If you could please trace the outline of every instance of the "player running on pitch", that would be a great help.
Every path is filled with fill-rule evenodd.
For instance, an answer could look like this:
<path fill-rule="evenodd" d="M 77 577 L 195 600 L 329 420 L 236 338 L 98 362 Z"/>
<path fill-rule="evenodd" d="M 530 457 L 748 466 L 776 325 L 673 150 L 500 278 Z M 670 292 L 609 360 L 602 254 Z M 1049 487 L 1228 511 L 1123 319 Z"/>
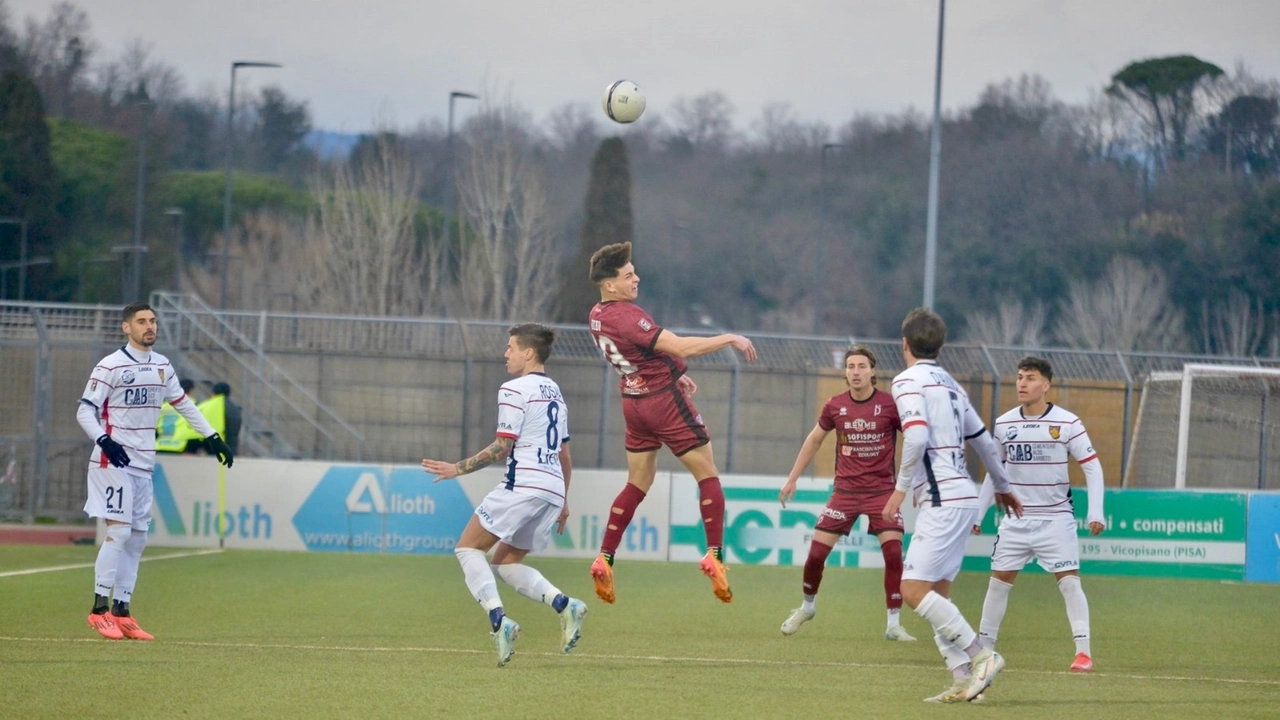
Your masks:
<path fill-rule="evenodd" d="M 892 641 L 915 641 L 900 624 L 903 523 L 900 515 L 892 522 L 885 522 L 880 513 L 894 489 L 894 460 L 896 436 L 901 428 L 897 408 L 891 395 L 875 387 L 876 356 L 868 347 L 856 346 L 847 350 L 844 357 L 845 377 L 850 390 L 831 397 L 822 408 L 818 421 L 804 442 L 779 497 L 783 506 L 794 497 L 799 476 L 812 461 L 830 432 L 835 429 L 837 436 L 835 472 L 833 492 L 816 525 L 803 572 L 803 604 L 794 610 L 781 626 L 783 635 L 791 635 L 816 615 L 816 600 L 826 561 L 839 537 L 849 535 L 860 514 L 868 517 L 868 533 L 878 537 L 885 563 L 884 584 L 888 617 L 885 638 Z"/>
<path fill-rule="evenodd" d="M 925 701 L 951 703 L 977 700 L 1004 666 L 1004 658 L 979 642 L 976 633 L 949 598 L 951 585 L 961 567 L 967 538 L 977 520 L 978 491 L 965 465 L 965 441 L 978 451 L 993 478 L 996 501 L 1017 515 L 1022 511 L 1001 465 L 999 450 L 972 407 L 964 390 L 936 361 L 946 339 L 946 326 L 941 317 L 922 307 L 909 313 L 902 324 L 902 351 L 907 368 L 894 379 L 892 391 L 903 427 L 903 449 L 895 491 L 882 512 L 886 522 L 895 519 L 908 490 L 920 509 L 905 560 L 902 588 L 904 601 L 933 626 L 937 646 L 953 676 L 953 686 Z"/>
<path fill-rule="evenodd" d="M 708 549 L 699 566 L 711 580 L 714 594 L 725 604 L 733 599 L 723 555 L 724 500 L 708 432 L 691 399 L 697 386 L 686 374 L 685 358 L 705 355 L 733 346 L 750 362 L 757 358 L 752 341 L 740 335 L 724 334 L 711 337 L 681 337 L 661 327 L 637 303 L 639 278 L 631 261 L 631 242 L 603 246 L 591 256 L 590 277 L 600 290 L 601 301 L 590 312 L 589 329 L 600 351 L 621 376 L 620 387 L 625 421 L 628 481 L 612 504 L 600 553 L 590 567 L 597 595 L 607 604 L 615 601 L 613 566 L 616 550 L 637 508 L 654 482 L 658 450 L 665 444 L 693 475 L 699 487 L 699 504 Z"/>
<path fill-rule="evenodd" d="M 526 598 L 549 605 L 560 616 L 562 653 L 569 653 L 577 644 L 587 609 L 586 603 L 563 594 L 535 569 L 522 563 L 528 552 L 541 552 L 548 545 L 553 524 L 562 535 L 569 513 L 567 498 L 572 466 L 569 448 L 568 410 L 559 386 L 543 372 L 555 338 L 555 330 L 529 322 L 511 328 L 505 354 L 507 371 L 517 377 L 501 385 L 496 440 L 478 454 L 457 463 L 426 459 L 420 463 L 425 470 L 436 475 L 435 483 L 471 473 L 507 457 L 506 479 L 483 499 L 465 527 L 455 549 L 468 589 L 488 614 L 498 654 L 498 667 L 506 666 L 514 654 L 514 645 L 521 627 L 506 615 L 494 578 L 495 574 Z M 496 545 L 491 565 L 485 556 Z"/>
<path fill-rule="evenodd" d="M 1028 356 L 1019 362 L 1016 387 L 1020 404 L 997 419 L 994 435 L 1003 445 L 1006 471 L 1025 509 L 1022 518 L 1001 518 L 992 555 L 992 574 L 983 607 L 979 636 L 985 646 L 994 648 L 1011 589 L 1019 572 L 1034 556 L 1042 568 L 1053 573 L 1065 603 L 1067 616 L 1075 642 L 1076 655 L 1069 669 L 1074 672 L 1091 672 L 1093 668 L 1090 645 L 1089 606 L 1080 582 L 1077 528 L 1068 474 L 1068 456 L 1075 459 L 1083 471 L 1088 491 L 1087 525 L 1091 535 L 1099 535 L 1105 528 L 1103 471 L 1083 423 L 1076 415 L 1046 400 L 1053 378 L 1052 366 L 1043 359 Z M 979 520 L 995 499 L 989 480 L 981 489 Z M 980 526 L 974 525 L 974 534 L 980 533 Z"/>

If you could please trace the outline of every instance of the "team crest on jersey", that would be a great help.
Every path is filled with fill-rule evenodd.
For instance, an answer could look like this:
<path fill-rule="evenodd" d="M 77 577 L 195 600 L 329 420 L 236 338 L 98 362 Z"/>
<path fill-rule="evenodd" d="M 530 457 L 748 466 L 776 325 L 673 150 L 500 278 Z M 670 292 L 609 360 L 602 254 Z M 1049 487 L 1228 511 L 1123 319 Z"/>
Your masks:
<path fill-rule="evenodd" d="M 591 319 L 590 324 L 591 330 L 598 332 L 600 331 L 602 327 L 600 321 L 596 319 Z"/>
<path fill-rule="evenodd" d="M 645 318 L 641 318 L 638 322 L 639 326 L 645 331 L 650 331 L 653 327 L 651 323 Z"/>
<path fill-rule="evenodd" d="M 1050 425 L 1049 428 L 1049 434 L 1054 440 L 1058 440 L 1060 437 L 1060 426 L 1054 426 Z"/>
<path fill-rule="evenodd" d="M 1014 426 L 1010 426 L 1005 433 L 1005 441 L 1011 441 L 1017 438 L 1018 432 L 1017 428 Z"/>
<path fill-rule="evenodd" d="M 158 369 L 157 371 L 160 383 L 163 384 L 165 381 L 165 373 L 164 369 Z"/>
<path fill-rule="evenodd" d="M 132 370 L 125 370 L 122 374 L 122 384 L 129 385 L 134 383 L 136 378 L 136 373 Z"/>

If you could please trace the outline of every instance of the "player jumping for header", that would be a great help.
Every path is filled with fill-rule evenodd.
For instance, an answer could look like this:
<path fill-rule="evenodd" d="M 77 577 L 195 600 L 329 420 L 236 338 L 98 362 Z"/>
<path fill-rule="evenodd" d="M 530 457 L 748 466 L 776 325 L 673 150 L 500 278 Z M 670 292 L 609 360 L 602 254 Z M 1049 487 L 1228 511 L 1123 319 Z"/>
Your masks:
<path fill-rule="evenodd" d="M 732 346 L 751 362 L 757 358 L 752 341 L 740 335 L 724 334 L 711 337 L 681 337 L 659 326 L 635 301 L 638 296 L 639 277 L 632 262 L 630 241 L 601 247 L 590 259 L 590 279 L 599 287 L 601 300 L 590 312 L 589 329 L 602 354 L 621 376 L 620 387 L 625 421 L 628 481 L 612 504 L 600 552 L 590 568 L 597 595 L 606 603 L 614 603 L 613 563 L 616 550 L 636 510 L 655 480 L 657 452 L 665 444 L 693 475 L 699 487 L 699 504 L 708 549 L 699 566 L 711 580 L 714 594 L 725 604 L 732 600 L 723 553 L 724 500 L 708 432 L 692 400 L 696 385 L 686 374 L 685 359 L 710 354 Z"/>

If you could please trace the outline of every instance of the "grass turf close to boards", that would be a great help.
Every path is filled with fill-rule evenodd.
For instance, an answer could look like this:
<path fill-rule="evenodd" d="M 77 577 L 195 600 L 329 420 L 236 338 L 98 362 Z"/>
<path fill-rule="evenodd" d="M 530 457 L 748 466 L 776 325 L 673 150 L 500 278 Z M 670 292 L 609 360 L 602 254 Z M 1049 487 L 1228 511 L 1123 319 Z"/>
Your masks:
<path fill-rule="evenodd" d="M 4 576 L 14 571 L 94 562 L 95 547 L 0 546 L 0 653 L 6 717 L 43 718 L 111 716 L 149 717 L 686 718 L 936 717 L 958 713 L 973 717 L 1273 717 L 1280 704 L 1280 586 L 1086 576 L 1096 671 L 1087 677 L 1067 673 L 1074 651 L 1060 593 L 1045 574 L 1023 574 L 1012 593 L 998 648 L 1009 661 L 982 705 L 940 706 L 921 703 L 950 683 L 925 622 L 904 609 L 903 623 L 919 641 L 907 644 L 885 642 L 882 574 L 877 570 L 827 569 L 816 617 L 792 637 L 781 636 L 779 625 L 799 602 L 800 568 L 730 566 L 735 602 L 720 604 L 695 565 L 617 561 L 618 603 L 610 607 L 595 599 L 586 561 L 530 559 L 562 591 L 585 600 L 590 608 L 579 647 L 568 657 L 558 653 L 559 625 L 554 612 L 498 584 L 509 615 L 523 626 L 512 663 L 498 670 L 485 614 L 466 592 L 455 558 L 235 551 L 159 560 L 185 551 L 148 547 L 133 604 L 135 618 L 158 639 L 153 643 L 103 641 L 84 623 L 92 598 L 92 568 Z M 965 573 L 954 585 L 957 604 L 976 628 L 987 583 L 984 575 Z"/>

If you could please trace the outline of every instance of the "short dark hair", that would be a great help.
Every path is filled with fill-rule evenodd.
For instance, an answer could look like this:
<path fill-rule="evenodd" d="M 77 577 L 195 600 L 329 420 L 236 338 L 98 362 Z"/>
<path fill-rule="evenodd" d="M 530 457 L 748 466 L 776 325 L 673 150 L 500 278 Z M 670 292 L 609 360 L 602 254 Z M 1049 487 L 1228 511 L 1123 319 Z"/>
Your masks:
<path fill-rule="evenodd" d="M 539 363 L 545 363 L 550 356 L 552 346 L 556 337 L 556 333 L 554 329 L 538 323 L 525 323 L 512 326 L 509 330 L 509 336 L 516 338 L 517 346 L 523 349 L 534 349 Z"/>
<path fill-rule="evenodd" d="M 877 363 L 877 359 L 874 353 L 870 348 L 863 345 L 855 345 L 847 349 L 844 356 L 844 364 L 846 365 L 849 358 L 855 356 L 862 356 L 868 359 L 871 368 L 875 370 Z"/>
<path fill-rule="evenodd" d="M 940 316 L 924 307 L 910 311 L 902 323 L 902 334 L 912 355 L 918 359 L 936 359 L 946 340 L 947 330 L 946 324 Z"/>
<path fill-rule="evenodd" d="M 184 393 L 190 394 L 195 388 L 196 383 L 192 379 L 184 377 L 179 380 L 179 384 Z"/>
<path fill-rule="evenodd" d="M 1017 366 L 1018 370 L 1032 370 L 1036 371 L 1047 380 L 1052 382 L 1053 378 L 1053 372 L 1050 363 L 1046 360 L 1033 356 L 1027 356 L 1020 360 Z"/>
<path fill-rule="evenodd" d="M 231 389 L 229 384 L 225 382 L 218 382 L 213 384 L 211 390 L 214 395 L 223 395 L 229 397 L 231 393 Z"/>
<path fill-rule="evenodd" d="M 122 315 L 122 322 L 130 322 L 138 312 L 145 311 L 150 311 L 154 312 L 153 308 L 146 302 L 135 302 L 127 305 L 123 308 Z"/>
<path fill-rule="evenodd" d="M 622 267 L 631 262 L 632 248 L 632 243 L 628 241 L 604 246 L 599 249 L 590 257 L 590 280 L 597 285 L 606 280 L 615 278 Z"/>

